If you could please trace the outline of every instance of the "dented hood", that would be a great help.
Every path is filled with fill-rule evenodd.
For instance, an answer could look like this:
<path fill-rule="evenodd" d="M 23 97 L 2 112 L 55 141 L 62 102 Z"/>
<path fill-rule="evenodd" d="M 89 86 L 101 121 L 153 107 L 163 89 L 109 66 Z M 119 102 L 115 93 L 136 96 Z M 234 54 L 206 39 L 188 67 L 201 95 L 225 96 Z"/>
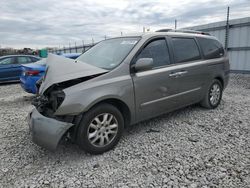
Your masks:
<path fill-rule="evenodd" d="M 52 85 L 55 84 L 67 81 L 74 79 L 81 78 L 88 76 L 90 76 L 104 73 L 109 71 L 99 68 L 80 61 L 67 58 L 52 54 L 49 54 L 47 59 L 46 66 L 47 66 L 44 78 L 38 93 L 42 93 Z"/>

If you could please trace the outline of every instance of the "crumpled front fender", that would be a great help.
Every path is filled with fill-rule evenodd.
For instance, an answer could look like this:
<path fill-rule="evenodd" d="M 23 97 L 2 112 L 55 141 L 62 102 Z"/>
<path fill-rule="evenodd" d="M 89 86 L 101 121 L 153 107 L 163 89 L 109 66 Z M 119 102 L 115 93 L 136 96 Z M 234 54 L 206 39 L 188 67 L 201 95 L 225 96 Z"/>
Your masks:
<path fill-rule="evenodd" d="M 36 109 L 33 109 L 30 114 L 28 120 L 29 118 L 29 126 L 32 137 L 33 142 L 40 146 L 50 150 L 54 150 L 56 149 L 59 142 L 62 137 L 73 125 L 72 123 L 69 123 L 56 120 L 57 119 L 48 118 L 39 113 Z"/>

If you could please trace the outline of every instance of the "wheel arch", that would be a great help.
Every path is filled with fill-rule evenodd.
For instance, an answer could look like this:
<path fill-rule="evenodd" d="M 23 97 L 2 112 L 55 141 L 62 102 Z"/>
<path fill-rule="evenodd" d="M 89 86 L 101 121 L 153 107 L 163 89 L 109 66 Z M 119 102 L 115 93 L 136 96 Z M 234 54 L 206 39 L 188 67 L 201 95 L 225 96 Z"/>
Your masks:
<path fill-rule="evenodd" d="M 218 79 L 216 80 L 220 81 L 221 84 L 223 89 L 224 89 L 224 81 L 222 77 L 221 76 L 217 76 L 213 79 Z"/>
<path fill-rule="evenodd" d="M 122 114 L 124 119 L 124 125 L 126 128 L 129 124 L 130 126 L 131 120 L 131 111 L 128 106 L 125 102 L 119 99 L 115 98 L 105 98 L 107 99 L 103 99 L 95 103 L 88 107 L 88 110 L 95 107 L 95 106 L 99 105 L 103 103 L 107 103 L 112 105 L 116 107 Z"/>

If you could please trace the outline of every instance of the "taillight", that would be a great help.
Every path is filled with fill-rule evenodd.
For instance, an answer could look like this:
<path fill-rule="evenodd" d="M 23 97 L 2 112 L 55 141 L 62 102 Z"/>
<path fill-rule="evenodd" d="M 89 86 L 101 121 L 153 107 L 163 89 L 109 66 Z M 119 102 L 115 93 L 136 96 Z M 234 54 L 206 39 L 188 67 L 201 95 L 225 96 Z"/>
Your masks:
<path fill-rule="evenodd" d="M 27 70 L 29 71 L 25 71 L 25 75 L 28 76 L 34 76 L 39 74 L 40 72 L 41 71 L 33 70 Z"/>

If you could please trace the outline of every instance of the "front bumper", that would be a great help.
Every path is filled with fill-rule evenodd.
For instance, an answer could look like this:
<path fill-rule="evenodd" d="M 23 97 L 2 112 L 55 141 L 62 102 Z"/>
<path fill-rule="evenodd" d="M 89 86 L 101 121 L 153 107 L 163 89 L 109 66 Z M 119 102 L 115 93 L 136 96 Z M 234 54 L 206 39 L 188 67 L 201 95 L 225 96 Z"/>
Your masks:
<path fill-rule="evenodd" d="M 28 117 L 29 127 L 32 137 L 32 141 L 38 145 L 45 148 L 50 150 L 54 150 L 56 149 L 59 142 L 62 137 L 68 130 L 70 128 L 74 125 L 73 124 L 60 121 L 50 118 L 48 118 L 44 116 L 37 111 L 37 109 L 33 109 L 29 115 Z"/>

